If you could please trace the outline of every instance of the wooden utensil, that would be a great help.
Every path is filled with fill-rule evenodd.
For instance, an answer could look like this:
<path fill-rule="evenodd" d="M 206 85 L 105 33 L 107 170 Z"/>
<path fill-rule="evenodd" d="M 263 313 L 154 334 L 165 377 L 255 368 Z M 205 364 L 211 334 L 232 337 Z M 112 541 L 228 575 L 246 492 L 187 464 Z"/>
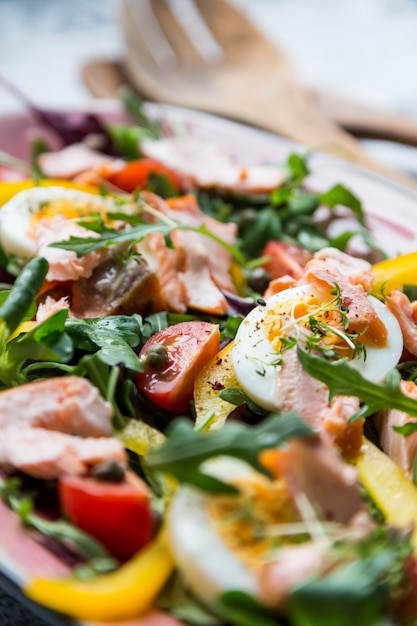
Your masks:
<path fill-rule="evenodd" d="M 243 14 L 224 0 L 193 0 L 198 14 L 200 32 L 196 33 L 196 21 L 189 25 L 183 20 L 188 16 L 173 11 L 174 3 L 161 0 L 122 0 L 122 26 L 126 47 L 124 70 L 132 84 L 149 99 L 187 106 L 226 116 L 273 131 L 315 149 L 319 149 L 349 160 L 416 188 L 417 183 L 405 175 L 377 163 L 366 154 L 359 142 L 328 117 L 314 94 L 300 84 L 291 64 L 282 52 L 263 36 Z"/>
<path fill-rule="evenodd" d="M 322 91 L 314 91 L 324 112 L 345 130 L 356 137 L 390 141 L 410 146 L 417 147 L 417 123 L 398 114 L 379 110 L 335 94 Z M 92 95 L 101 98 L 116 98 L 122 87 L 130 83 L 121 61 L 97 58 L 86 62 L 82 69 L 83 80 Z M 136 90 L 141 97 L 145 95 Z"/>

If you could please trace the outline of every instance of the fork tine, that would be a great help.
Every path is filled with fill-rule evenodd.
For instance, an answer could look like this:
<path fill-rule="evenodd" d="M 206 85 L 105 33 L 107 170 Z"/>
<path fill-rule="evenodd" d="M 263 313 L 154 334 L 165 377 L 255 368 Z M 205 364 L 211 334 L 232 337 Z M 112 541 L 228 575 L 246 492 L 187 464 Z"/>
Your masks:
<path fill-rule="evenodd" d="M 152 0 L 126 0 L 125 5 L 129 12 L 129 16 L 126 20 L 127 22 L 126 26 L 129 26 L 128 22 L 129 18 L 133 21 L 136 34 L 140 34 L 143 42 L 137 41 L 137 44 L 143 43 L 148 53 L 159 68 L 168 68 L 177 64 L 178 58 L 174 50 L 165 35 L 155 15 Z"/>
<path fill-rule="evenodd" d="M 223 51 L 221 46 L 203 17 L 199 9 L 194 0 L 166 0 L 169 6 L 178 23 L 181 25 L 186 35 L 191 41 L 193 45 L 197 50 L 204 61 L 210 64 L 219 61 L 223 55 Z"/>

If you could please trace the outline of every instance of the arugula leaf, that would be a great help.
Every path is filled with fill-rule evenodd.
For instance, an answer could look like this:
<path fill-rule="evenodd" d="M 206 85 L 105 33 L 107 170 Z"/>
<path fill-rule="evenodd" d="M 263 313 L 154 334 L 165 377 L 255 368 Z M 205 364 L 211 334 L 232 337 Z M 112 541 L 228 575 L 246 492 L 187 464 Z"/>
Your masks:
<path fill-rule="evenodd" d="M 196 431 L 192 422 L 183 418 L 176 419 L 167 430 L 167 440 L 158 450 L 151 452 L 145 460 L 147 470 L 153 472 L 165 472 L 171 474 L 182 482 L 194 485 L 204 490 L 216 493 L 236 493 L 237 489 L 201 471 L 200 466 L 206 459 L 219 455 L 228 455 L 244 460 L 266 476 L 270 474 L 257 458 L 262 449 L 282 445 L 287 439 L 295 437 L 308 437 L 314 434 L 311 428 L 294 413 L 289 413 L 284 415 L 272 414 L 255 426 L 249 426 L 236 422 L 227 422 L 221 430 L 205 433 Z"/>
<path fill-rule="evenodd" d="M 324 193 L 320 194 L 320 202 L 329 208 L 333 208 L 339 205 L 349 208 L 355 215 L 362 226 L 366 226 L 365 214 L 364 214 L 360 200 L 350 191 L 340 183 Z"/>
<path fill-rule="evenodd" d="M 156 232 L 162 233 L 169 247 L 173 247 L 170 241 L 170 234 L 173 229 L 180 230 L 187 230 L 205 235 L 222 245 L 237 261 L 243 265 L 246 263 L 246 259 L 237 247 L 229 244 L 214 233 L 209 230 L 205 224 L 198 227 L 183 226 L 179 224 L 168 224 L 164 222 L 158 221 L 151 224 L 144 222 L 125 230 L 120 230 L 110 229 L 96 222 L 80 222 L 82 226 L 101 233 L 101 237 L 80 237 L 72 236 L 67 240 L 50 244 L 50 247 L 58 248 L 75 252 L 79 258 L 80 257 L 95 251 L 118 243 L 139 242 L 149 235 Z"/>
<path fill-rule="evenodd" d="M 387 374 L 385 382 L 381 384 L 374 383 L 367 380 L 355 369 L 348 365 L 347 358 L 331 362 L 307 352 L 298 345 L 297 350 L 298 357 L 304 369 L 313 377 L 326 384 L 329 389 L 329 398 L 332 399 L 336 395 L 344 395 L 360 397 L 363 405 L 359 412 L 352 417 L 351 422 L 360 417 L 367 417 L 383 409 L 392 408 L 403 411 L 412 416 L 417 416 L 417 401 L 403 394 L 399 385 L 401 378 L 399 372 L 394 369 Z"/>
<path fill-rule="evenodd" d="M 141 224 L 127 230 L 103 229 L 100 237 L 82 237 L 72 236 L 67 240 L 50 244 L 50 247 L 73 251 L 80 257 L 95 251 L 117 243 L 134 242 L 138 242 L 142 240 L 147 236 L 155 232 L 162 232 L 163 236 L 168 236 L 172 229 L 172 226 L 161 222 L 156 222 L 152 224 Z M 87 227 L 89 223 L 83 222 L 83 227 Z"/>

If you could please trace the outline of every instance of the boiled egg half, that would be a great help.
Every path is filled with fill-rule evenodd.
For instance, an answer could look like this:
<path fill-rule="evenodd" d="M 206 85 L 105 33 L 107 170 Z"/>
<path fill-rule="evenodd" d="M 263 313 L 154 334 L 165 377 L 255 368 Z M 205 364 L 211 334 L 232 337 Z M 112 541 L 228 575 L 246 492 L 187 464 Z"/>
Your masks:
<path fill-rule="evenodd" d="M 288 341 L 306 339 L 308 335 L 308 321 L 312 316 L 322 320 L 329 297 L 313 285 L 303 285 L 281 291 L 269 298 L 266 302 L 253 309 L 241 323 L 236 336 L 232 352 L 232 361 L 237 380 L 247 395 L 260 406 L 270 411 L 279 409 L 277 402 L 282 350 L 288 347 Z M 362 352 L 353 350 L 352 345 L 344 341 L 342 336 L 329 332 L 323 334 L 323 340 L 340 352 L 340 356 L 351 356 L 349 365 L 358 370 L 368 381 L 381 382 L 389 371 L 397 365 L 403 351 L 403 342 L 401 330 L 397 320 L 385 305 L 374 297 L 368 296 L 369 301 L 387 330 L 387 338 L 382 345 L 364 342 L 366 350 Z"/>
<path fill-rule="evenodd" d="M 112 199 L 74 189 L 56 186 L 44 187 L 40 186 L 24 190 L 17 194 L 0 209 L 0 244 L 7 255 L 15 255 L 20 258 L 27 258 L 37 255 L 37 245 L 32 233 L 37 223 L 41 220 L 48 220 L 55 221 L 57 225 L 57 241 L 61 239 L 59 224 L 64 221 L 77 220 L 93 213 L 99 213 L 103 215 L 110 210 L 115 211 L 116 205 Z"/>
<path fill-rule="evenodd" d="M 211 604 L 225 591 L 240 590 L 262 601 L 262 591 L 258 575 L 259 569 L 267 560 L 276 546 L 267 530 L 271 525 L 291 523 L 299 519 L 283 481 L 272 481 L 257 472 L 249 464 L 235 458 L 221 456 L 204 462 L 204 471 L 238 487 L 241 492 L 237 495 L 212 495 L 186 485 L 180 486 L 172 500 L 167 520 L 168 540 L 179 571 L 187 587 L 204 603 Z"/>

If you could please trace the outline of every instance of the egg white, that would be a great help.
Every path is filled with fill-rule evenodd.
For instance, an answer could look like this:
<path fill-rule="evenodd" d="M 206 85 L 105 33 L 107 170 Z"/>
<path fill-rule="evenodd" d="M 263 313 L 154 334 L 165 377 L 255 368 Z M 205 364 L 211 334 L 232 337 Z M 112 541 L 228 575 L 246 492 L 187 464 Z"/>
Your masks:
<path fill-rule="evenodd" d="M 44 203 L 59 200 L 70 200 L 83 201 L 91 205 L 95 205 L 99 208 L 105 206 L 108 210 L 116 208 L 112 199 L 74 189 L 57 186 L 35 187 L 19 192 L 0 209 L 0 243 L 7 255 L 15 255 L 20 258 L 28 258 L 36 255 L 36 243 L 29 234 L 31 227 L 31 217 L 40 210 Z"/>
<path fill-rule="evenodd" d="M 208 512 L 208 501 L 211 496 L 189 486 L 182 486 L 177 490 L 170 507 L 167 523 L 167 529 L 170 546 L 179 571 L 187 587 L 202 601 L 207 604 L 214 602 L 219 595 L 227 591 L 238 590 L 245 592 L 256 598 L 261 598 L 260 586 L 256 576 L 233 551 L 228 548 L 216 530 L 214 523 Z M 245 462 L 229 457 L 219 457 L 206 463 L 205 471 L 223 480 L 241 479 L 257 473 Z"/>
<path fill-rule="evenodd" d="M 276 306 L 288 303 L 288 312 L 296 302 L 307 300 L 311 297 L 320 297 L 319 293 L 313 286 L 303 285 L 282 291 L 268 299 L 265 305 L 260 305 L 251 311 L 241 324 L 236 335 L 232 352 L 232 362 L 238 382 L 247 395 L 260 406 L 270 411 L 279 409 L 276 399 L 276 391 L 281 369 L 279 362 L 279 356 L 270 342 L 264 328 L 264 316 L 269 311 L 273 311 Z M 359 371 L 363 377 L 372 382 L 381 382 L 389 371 L 396 366 L 401 356 L 403 347 L 403 341 L 401 329 L 395 317 L 383 303 L 370 295 L 368 299 L 387 328 L 388 334 L 386 345 L 382 347 L 367 346 L 366 353 L 366 359 L 360 356 L 351 360 L 348 364 Z"/>

